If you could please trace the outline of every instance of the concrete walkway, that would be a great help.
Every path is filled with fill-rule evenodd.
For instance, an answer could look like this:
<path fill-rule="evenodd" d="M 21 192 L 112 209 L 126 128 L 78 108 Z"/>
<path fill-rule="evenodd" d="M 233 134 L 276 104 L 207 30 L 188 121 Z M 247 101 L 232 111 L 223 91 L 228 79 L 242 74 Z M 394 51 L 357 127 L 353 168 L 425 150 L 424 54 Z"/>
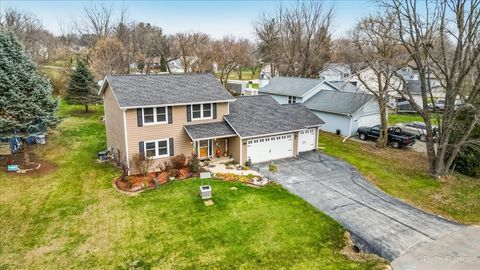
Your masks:
<path fill-rule="evenodd" d="M 355 243 L 362 250 L 370 253 L 374 253 L 392 261 L 408 252 L 415 251 L 422 253 L 422 246 L 457 232 L 462 232 L 466 227 L 437 216 L 424 212 L 384 193 L 364 179 L 352 166 L 345 162 L 332 157 L 314 152 L 302 153 L 298 158 L 287 159 L 276 161 L 279 172 L 271 177 L 291 192 L 301 197 L 314 206 L 339 222 L 350 232 Z M 460 234 L 449 242 L 446 253 L 464 250 L 460 248 L 468 239 L 463 239 Z M 268 163 L 255 165 L 261 172 L 266 173 L 268 169 Z M 429 250 L 425 250 L 425 256 L 434 255 Z M 429 269 L 431 268 L 399 268 L 397 269 Z M 472 251 L 478 255 L 478 245 Z M 478 238 L 472 241 L 480 242 Z M 420 250 L 414 248 L 420 246 Z M 457 256 L 468 256 L 461 254 Z"/>

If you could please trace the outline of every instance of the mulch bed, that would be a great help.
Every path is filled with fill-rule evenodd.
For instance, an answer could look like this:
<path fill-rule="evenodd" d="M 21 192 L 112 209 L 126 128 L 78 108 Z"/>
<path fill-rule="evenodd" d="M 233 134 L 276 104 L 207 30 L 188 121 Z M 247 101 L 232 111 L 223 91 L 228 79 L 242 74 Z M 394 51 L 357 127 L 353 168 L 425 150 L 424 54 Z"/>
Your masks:
<path fill-rule="evenodd" d="M 121 190 L 127 192 L 136 192 L 157 187 L 166 183 L 169 181 L 168 173 L 164 171 L 158 174 L 154 172 L 149 173 L 145 179 L 143 175 L 130 175 L 127 181 L 122 181 L 121 177 L 118 177 L 115 181 L 115 185 Z M 179 174 L 175 179 L 184 179 L 188 178 L 192 175 L 186 167 L 179 170 Z M 156 183 L 152 178 L 156 178 L 157 179 Z M 147 185 L 147 187 L 144 187 L 145 182 Z"/>
<path fill-rule="evenodd" d="M 32 163 L 27 166 L 24 165 L 24 158 L 23 153 L 18 153 L 12 155 L 0 156 L 0 166 L 2 171 L 10 174 L 14 174 L 20 176 L 26 176 L 30 177 L 34 176 L 41 176 L 49 174 L 56 170 L 57 166 L 53 163 L 49 161 L 43 160 L 33 153 L 30 153 L 30 162 Z M 9 172 L 7 169 L 7 163 L 18 165 L 20 170 L 24 170 L 27 171 L 22 173 L 18 172 Z"/>

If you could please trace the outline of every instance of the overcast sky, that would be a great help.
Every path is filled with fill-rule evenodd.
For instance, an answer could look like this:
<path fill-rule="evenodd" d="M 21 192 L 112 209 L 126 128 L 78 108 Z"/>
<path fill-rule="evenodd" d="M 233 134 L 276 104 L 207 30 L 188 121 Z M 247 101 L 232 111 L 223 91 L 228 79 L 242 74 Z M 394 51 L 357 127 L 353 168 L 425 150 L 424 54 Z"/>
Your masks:
<path fill-rule="evenodd" d="M 171 33 L 189 31 L 199 31 L 207 33 L 216 38 L 229 35 L 254 39 L 253 24 L 262 12 L 273 12 L 283 2 L 286 6 L 293 3 L 290 1 L 191 1 L 105 1 L 108 5 L 112 4 L 118 10 L 126 6 L 129 21 L 146 22 L 162 27 L 166 33 Z M 60 34 L 60 24 L 68 25 L 72 18 L 79 18 L 83 16 L 83 7 L 95 4 L 95 1 L 44 1 L 0 0 L 0 11 L 10 8 L 16 9 L 34 14 L 43 24 L 49 30 L 56 34 Z M 331 0 L 326 3 L 333 5 L 335 17 L 333 28 L 333 36 L 338 37 L 345 35 L 346 31 L 352 27 L 358 19 L 375 11 L 375 4 L 368 0 L 343 0 L 335 1 Z"/>

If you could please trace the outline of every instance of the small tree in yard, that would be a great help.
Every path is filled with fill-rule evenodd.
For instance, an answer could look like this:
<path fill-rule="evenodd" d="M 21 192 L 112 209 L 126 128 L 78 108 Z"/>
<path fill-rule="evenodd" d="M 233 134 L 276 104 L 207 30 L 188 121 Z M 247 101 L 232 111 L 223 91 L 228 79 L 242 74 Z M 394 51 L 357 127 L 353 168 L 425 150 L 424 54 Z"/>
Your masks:
<path fill-rule="evenodd" d="M 94 104 L 100 102 L 100 98 L 97 92 L 97 87 L 93 75 L 84 61 L 80 60 L 77 63 L 76 69 L 72 72 L 69 87 L 65 98 L 68 104 L 83 105 L 85 106 L 85 111 L 88 112 L 88 104 Z"/>
<path fill-rule="evenodd" d="M 50 127 L 54 127 L 60 122 L 57 116 L 58 104 L 58 100 L 51 98 L 52 88 L 50 82 L 44 77 L 37 72 L 37 67 L 26 53 L 24 48 L 13 33 L 0 31 L 0 131 L 10 137 L 14 136 L 27 138 L 31 132 L 36 132 L 40 129 L 44 131 Z M 24 161 L 25 165 L 30 165 L 29 148 L 24 138 Z"/>
<path fill-rule="evenodd" d="M 132 158 L 132 162 L 137 170 L 138 170 L 143 177 L 144 179 L 144 184 L 147 185 L 147 177 L 151 167 L 153 164 L 153 159 L 149 157 L 146 157 L 140 154 L 135 154 Z"/>
<path fill-rule="evenodd" d="M 268 178 L 270 178 L 270 173 L 274 174 L 278 171 L 278 167 L 277 166 L 274 162 L 270 162 L 269 165 L 269 169 Z"/>

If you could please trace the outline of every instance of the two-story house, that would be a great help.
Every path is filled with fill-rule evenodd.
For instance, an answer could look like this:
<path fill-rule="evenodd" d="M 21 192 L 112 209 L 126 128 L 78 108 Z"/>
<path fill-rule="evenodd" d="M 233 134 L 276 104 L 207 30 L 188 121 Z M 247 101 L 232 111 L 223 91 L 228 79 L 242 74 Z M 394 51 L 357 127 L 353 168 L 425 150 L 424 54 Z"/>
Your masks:
<path fill-rule="evenodd" d="M 182 153 L 189 157 L 194 151 L 202 159 L 211 158 L 219 152 L 223 156 L 230 156 L 236 161 L 242 164 L 249 160 L 254 163 L 296 156 L 299 152 L 315 150 L 318 137 L 318 127 L 325 123 L 302 105 L 281 105 L 269 96 L 241 97 L 235 98 L 210 74 L 178 74 L 174 75 L 110 75 L 105 78 L 100 90 L 104 98 L 107 145 L 114 153 L 114 157 L 128 166 L 132 173 L 136 172 L 131 163 L 132 157 L 137 153 L 156 160 L 152 168 L 175 155 Z"/>

